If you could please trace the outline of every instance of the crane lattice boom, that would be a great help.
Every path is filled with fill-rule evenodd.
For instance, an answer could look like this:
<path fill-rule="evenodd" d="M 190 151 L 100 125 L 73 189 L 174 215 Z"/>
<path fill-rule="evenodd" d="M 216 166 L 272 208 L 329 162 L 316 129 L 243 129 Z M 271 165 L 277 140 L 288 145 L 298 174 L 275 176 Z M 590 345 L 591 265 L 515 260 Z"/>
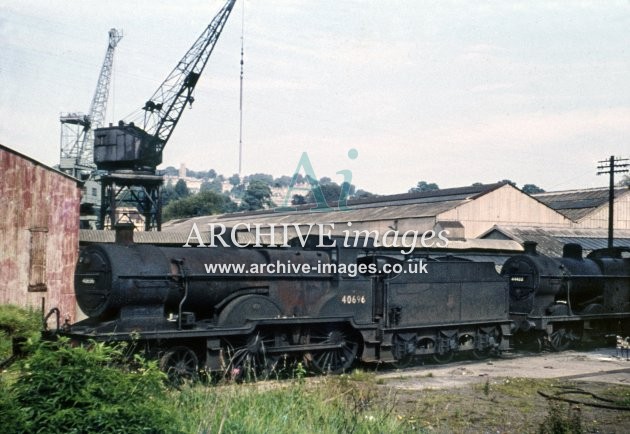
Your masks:
<path fill-rule="evenodd" d="M 76 177 L 81 170 L 92 169 L 96 167 L 93 160 L 93 131 L 103 125 L 105 118 L 112 72 L 115 48 L 124 35 L 118 30 L 112 27 L 109 31 L 108 48 L 101 68 L 96 88 L 88 114 L 78 113 L 66 113 L 61 115 L 60 120 L 62 127 L 62 139 L 60 155 L 60 168 Z"/>

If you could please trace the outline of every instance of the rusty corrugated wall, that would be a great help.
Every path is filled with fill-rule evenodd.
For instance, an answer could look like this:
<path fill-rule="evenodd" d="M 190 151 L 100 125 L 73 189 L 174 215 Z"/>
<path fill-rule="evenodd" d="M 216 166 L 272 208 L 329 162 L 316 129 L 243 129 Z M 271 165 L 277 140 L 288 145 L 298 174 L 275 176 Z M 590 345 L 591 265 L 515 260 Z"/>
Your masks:
<path fill-rule="evenodd" d="M 12 150 L 0 145 L 0 304 L 15 304 L 39 309 L 44 297 L 46 310 L 55 307 L 59 307 L 63 320 L 66 315 L 73 321 L 76 316 L 76 306 L 73 287 L 73 273 L 78 254 L 79 211 L 81 192 L 80 186 L 76 180 Z"/>

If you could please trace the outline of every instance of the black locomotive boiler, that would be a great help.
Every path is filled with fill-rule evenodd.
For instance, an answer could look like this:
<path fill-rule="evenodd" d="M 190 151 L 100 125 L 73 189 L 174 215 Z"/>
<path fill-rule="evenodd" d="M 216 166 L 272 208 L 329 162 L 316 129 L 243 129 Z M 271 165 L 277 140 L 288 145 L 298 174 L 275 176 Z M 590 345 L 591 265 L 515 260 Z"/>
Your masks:
<path fill-rule="evenodd" d="M 135 244 L 98 244 L 83 248 L 76 268 L 75 289 L 78 305 L 89 318 L 66 327 L 63 333 L 74 340 L 125 341 L 133 339 L 149 356 L 158 358 L 163 369 L 182 375 L 192 375 L 199 368 L 236 373 L 247 371 L 257 373 L 270 372 L 285 360 L 301 360 L 313 371 L 337 373 L 347 370 L 356 360 L 406 363 L 418 356 L 429 356 L 441 362 L 449 360 L 455 353 L 466 352 L 478 356 L 509 349 L 511 324 L 505 279 L 497 273 L 493 261 L 465 261 L 443 256 L 400 257 L 372 249 L 334 247 L 318 248 L 307 244 L 284 248 L 188 247 L 163 247 Z"/>
<path fill-rule="evenodd" d="M 525 242 L 525 254 L 509 258 L 502 267 L 502 274 L 509 280 L 510 316 L 515 325 L 515 337 L 518 342 L 534 344 L 539 347 L 548 346 L 557 351 L 565 350 L 575 343 L 599 340 L 619 334 L 625 336 L 630 335 L 630 248 L 597 249 L 584 258 L 581 246 L 577 244 L 565 244 L 562 257 L 549 257 L 538 253 L 534 242 Z"/>

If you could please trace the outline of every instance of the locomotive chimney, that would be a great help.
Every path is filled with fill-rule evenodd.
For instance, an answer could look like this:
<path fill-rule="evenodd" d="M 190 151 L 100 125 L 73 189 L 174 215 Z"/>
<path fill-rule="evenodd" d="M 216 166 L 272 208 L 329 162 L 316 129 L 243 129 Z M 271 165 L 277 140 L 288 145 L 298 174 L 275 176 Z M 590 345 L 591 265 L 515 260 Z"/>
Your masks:
<path fill-rule="evenodd" d="M 537 243 L 532 241 L 526 241 L 523 243 L 524 253 L 526 254 L 533 255 L 537 255 Z"/>
<path fill-rule="evenodd" d="M 122 245 L 130 245 L 134 243 L 133 234 L 135 226 L 132 222 L 127 222 L 123 223 L 119 222 L 114 225 L 115 233 L 115 243 Z"/>
<path fill-rule="evenodd" d="M 564 245 L 563 250 L 563 257 L 566 258 L 570 258 L 579 260 L 583 259 L 583 255 L 582 246 L 579 244 L 573 243 L 569 243 Z"/>

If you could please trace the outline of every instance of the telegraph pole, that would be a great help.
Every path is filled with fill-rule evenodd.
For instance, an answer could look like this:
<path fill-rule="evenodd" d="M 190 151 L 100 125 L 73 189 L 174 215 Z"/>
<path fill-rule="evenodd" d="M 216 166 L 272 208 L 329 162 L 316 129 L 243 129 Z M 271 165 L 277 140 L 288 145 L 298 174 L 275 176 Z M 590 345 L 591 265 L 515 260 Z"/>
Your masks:
<path fill-rule="evenodd" d="M 613 248 L 614 209 L 614 173 L 623 173 L 628 172 L 627 168 L 630 164 L 626 163 L 630 160 L 628 159 L 615 158 L 614 156 L 610 156 L 608 160 L 603 160 L 598 162 L 598 170 L 597 175 L 605 174 L 609 174 L 609 204 L 608 227 L 608 248 Z"/>

